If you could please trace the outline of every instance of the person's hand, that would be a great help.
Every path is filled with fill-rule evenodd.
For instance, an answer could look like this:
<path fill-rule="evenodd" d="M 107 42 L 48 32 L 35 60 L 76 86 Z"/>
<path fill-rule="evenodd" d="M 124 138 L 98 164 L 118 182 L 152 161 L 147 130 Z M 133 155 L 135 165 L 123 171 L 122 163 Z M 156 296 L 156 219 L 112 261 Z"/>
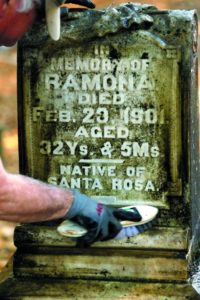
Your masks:
<path fill-rule="evenodd" d="M 111 208 L 107 206 L 97 202 L 73 189 L 74 199 L 71 207 L 65 217 L 66 218 L 76 222 L 77 223 L 87 229 L 87 233 L 83 236 L 77 239 L 77 247 L 85 247 L 89 246 L 96 241 L 103 241 L 114 238 L 118 234 L 122 228 L 119 220 L 126 220 L 137 221 L 137 222 L 141 220 L 141 216 L 136 212 L 128 212 L 121 209 Z"/>
<path fill-rule="evenodd" d="M 0 46 L 4 45 L 5 46 L 11 46 L 15 44 L 23 35 L 29 28 L 33 23 L 35 19 L 39 16 L 40 17 L 45 15 L 44 10 L 44 4 L 45 0 L 0 0 Z M 67 3 L 72 3 L 81 5 L 90 8 L 95 8 L 94 4 L 89 0 L 70 0 L 66 1 L 60 0 L 53 0 L 58 6 Z"/>

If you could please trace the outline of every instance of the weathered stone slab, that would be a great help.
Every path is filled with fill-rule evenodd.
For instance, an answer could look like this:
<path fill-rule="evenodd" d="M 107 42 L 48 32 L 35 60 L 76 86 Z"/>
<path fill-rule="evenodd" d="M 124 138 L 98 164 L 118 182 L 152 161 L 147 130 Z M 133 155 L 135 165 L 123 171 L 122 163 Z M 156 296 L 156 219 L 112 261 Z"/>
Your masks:
<path fill-rule="evenodd" d="M 137 203 L 145 203 L 168 209 L 175 222 L 187 223 L 189 211 L 188 203 L 191 179 L 184 164 L 193 162 L 193 182 L 197 182 L 198 164 L 196 158 L 198 151 L 194 154 L 192 149 L 197 146 L 197 133 L 193 134 L 189 125 L 189 119 L 193 120 L 193 125 L 197 125 L 197 117 L 190 109 L 190 102 L 194 108 L 193 112 L 197 112 L 195 72 L 196 56 L 196 11 L 158 11 L 152 7 L 137 7 L 142 23 L 134 28 L 132 3 L 121 9 L 121 20 L 117 12 L 113 18 L 113 11 L 72 11 L 63 23 L 62 39 L 57 44 L 48 39 L 41 23 L 37 27 L 37 37 L 34 36 L 35 30 L 23 40 L 19 47 L 19 109 L 21 172 L 64 187 L 77 187 L 89 195 L 115 206 Z M 116 21 L 108 23 L 120 28 L 105 29 L 107 22 L 103 22 L 104 15 Z M 162 218 L 162 224 L 166 227 L 169 218 Z M 122 19 L 127 21 L 127 28 L 125 28 Z M 197 167 L 194 171 L 194 160 Z"/>
<path fill-rule="evenodd" d="M 15 266 L 14 273 L 17 277 L 35 277 L 66 278 L 83 279 L 85 278 L 107 280 L 152 280 L 181 282 L 188 279 L 187 264 L 185 257 L 181 257 L 179 253 L 164 253 L 152 255 L 152 252 L 123 252 L 119 253 L 112 251 L 104 250 L 102 254 L 94 251 L 87 254 L 74 254 L 74 251 L 70 253 L 69 252 L 62 255 L 54 253 L 55 254 L 37 254 L 17 253 L 15 254 L 14 265 Z M 173 254 L 176 257 L 172 257 Z"/>
<path fill-rule="evenodd" d="M 198 300 L 197 295 L 190 285 L 186 284 L 160 284 L 144 283 L 142 284 L 130 282 L 114 282 L 90 281 L 76 280 L 78 281 L 66 280 L 59 281 L 53 280 L 40 280 L 40 282 L 33 280 L 19 280 L 11 280 L 4 284 L 4 290 L 8 295 L 2 294 L 3 290 L 0 291 L 0 297 L 4 296 L 3 300 L 50 300 L 57 299 L 61 300 L 88 299 L 100 300 L 105 299 L 141 300 Z"/>
<path fill-rule="evenodd" d="M 63 40 L 51 46 L 51 52 L 46 51 L 46 44 L 34 49 L 34 44 L 23 48 L 22 55 L 20 62 L 23 66 L 23 105 L 26 146 L 26 173 L 32 176 L 65 188 L 76 188 L 96 199 L 111 205 L 120 206 L 141 203 L 151 204 L 167 208 L 167 196 L 182 196 L 182 190 L 181 176 L 179 169 L 182 145 L 181 140 L 180 64 L 181 58 L 181 50 L 180 45 L 174 45 L 151 32 L 142 30 L 128 31 L 111 36 L 106 35 L 103 40 L 99 38 L 95 38 L 88 43 L 79 42 L 75 48 L 67 39 L 63 48 Z M 99 14 L 95 24 L 102 18 Z"/>
<path fill-rule="evenodd" d="M 12 262 L 10 262 L 8 266 L 4 270 L 4 274 L 0 273 L 0 282 L 5 282 L 0 285 L 0 298 L 6 300 L 29 300 L 42 299 L 47 300 L 60 299 L 95 299 L 97 300 L 118 298 L 122 299 L 157 300 L 197 300 L 199 299 L 191 285 L 187 283 L 150 283 L 132 282 L 126 280 L 126 282 L 114 281 L 88 280 L 55 279 L 46 279 L 42 278 L 38 279 L 30 278 L 32 279 L 24 278 L 14 278 L 12 271 Z M 5 278 L 9 278 L 6 281 Z"/>
<path fill-rule="evenodd" d="M 31 137 L 31 142 L 27 146 L 28 163 L 27 167 L 32 176 L 66 188 L 77 188 L 97 199 L 111 205 L 129 205 L 138 202 L 165 206 L 167 194 L 170 195 L 169 185 L 172 180 L 173 189 L 177 186 L 176 194 L 181 195 L 181 186 L 178 168 L 180 161 L 181 148 L 179 78 L 180 49 L 176 46 L 171 45 L 146 32 L 139 31 L 119 34 L 108 40 L 101 41 L 97 40 L 74 48 L 69 47 L 62 49 L 57 45 L 54 54 L 47 56 L 43 48 L 31 51 L 24 51 L 23 64 L 24 71 L 28 79 L 24 81 L 27 94 L 23 95 L 28 100 L 25 105 L 25 123 L 27 139 Z M 169 162 L 169 171 L 164 167 Z M 35 80 L 34 87 L 31 80 Z M 167 177 L 172 178 L 169 183 Z M 35 73 L 39 72 L 35 78 Z"/>
<path fill-rule="evenodd" d="M 117 248 L 132 249 L 130 248 L 139 249 L 146 249 L 165 250 L 183 250 L 187 251 L 189 234 L 187 229 L 179 228 L 170 228 L 154 227 L 154 228 L 134 237 L 126 238 L 119 240 L 115 240 L 115 239 L 104 242 L 98 242 L 93 245 L 92 244 L 92 248 Z M 56 226 L 33 226 L 28 225 L 24 226 L 18 226 L 15 230 L 15 244 L 17 247 L 24 248 L 28 251 L 32 251 L 33 247 L 37 248 L 40 247 L 49 247 L 49 250 L 52 254 L 55 250 L 55 245 L 58 247 L 72 247 L 76 245 L 76 241 L 59 235 L 56 229 Z M 53 250 L 50 250 L 51 246 Z"/>

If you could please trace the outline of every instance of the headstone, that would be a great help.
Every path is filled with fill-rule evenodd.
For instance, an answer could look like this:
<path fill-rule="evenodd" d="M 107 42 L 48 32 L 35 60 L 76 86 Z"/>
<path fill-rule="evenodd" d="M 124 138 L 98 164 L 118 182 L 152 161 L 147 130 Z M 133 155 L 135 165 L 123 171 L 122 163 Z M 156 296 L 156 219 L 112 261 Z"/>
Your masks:
<path fill-rule="evenodd" d="M 109 205 L 118 207 L 137 204 L 149 204 L 159 208 L 159 215 L 153 228 L 135 237 L 96 243 L 89 249 L 75 249 L 75 241 L 59 236 L 56 230 L 59 222 L 45 223 L 19 226 L 15 233 L 15 242 L 18 249 L 14 258 L 14 287 L 8 296 L 22 297 L 33 296 L 71 299 L 69 294 L 74 292 L 77 298 L 108 299 L 112 293 L 116 297 L 126 296 L 130 299 L 163 299 L 191 299 L 196 293 L 187 282 L 189 276 L 188 263 L 185 257 L 188 251 L 188 242 L 191 238 L 190 224 L 198 222 L 199 166 L 197 80 L 196 81 L 197 59 L 196 43 L 197 39 L 197 17 L 195 11 L 159 11 L 154 7 L 146 5 L 135 5 L 131 3 L 114 8 L 109 8 L 104 11 L 72 10 L 62 22 L 62 33 L 60 41 L 54 42 L 49 39 L 43 25 L 38 23 L 19 45 L 18 56 L 19 123 L 20 141 L 20 165 L 22 173 L 52 184 L 65 188 L 75 188 L 97 200 Z M 24 281 L 31 286 L 31 291 L 26 290 Z M 43 290 L 39 292 L 37 286 L 43 282 Z M 94 296 L 96 289 L 104 292 L 99 294 Z M 190 207 L 194 207 L 193 215 Z"/>
<path fill-rule="evenodd" d="M 167 197 L 182 195 L 182 180 L 179 170 L 181 151 L 181 132 L 179 74 L 179 65 L 181 58 L 181 52 L 180 48 L 159 38 L 150 32 L 142 30 L 126 31 L 112 36 L 91 40 L 72 47 L 71 41 L 65 40 L 65 47 L 60 47 L 60 43 L 55 44 L 51 51 L 42 47 L 40 51 L 36 48 L 31 51 L 25 51 L 23 55 L 23 73 L 28 75 L 29 80 L 25 84 L 28 95 L 24 94 L 24 98 L 29 98 L 22 106 L 25 112 L 22 118 L 23 126 L 26 130 L 25 150 L 22 161 L 26 161 L 26 173 L 34 177 L 65 188 L 75 188 L 110 205 L 120 206 L 141 203 L 146 203 L 162 207 L 168 207 Z M 101 23 L 103 16 L 97 23 Z"/>

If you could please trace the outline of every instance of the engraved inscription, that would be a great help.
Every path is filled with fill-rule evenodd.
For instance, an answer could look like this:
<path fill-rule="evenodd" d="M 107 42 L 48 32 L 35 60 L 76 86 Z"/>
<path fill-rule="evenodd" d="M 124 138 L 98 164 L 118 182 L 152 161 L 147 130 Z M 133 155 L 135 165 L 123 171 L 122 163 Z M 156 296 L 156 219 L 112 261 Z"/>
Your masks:
<path fill-rule="evenodd" d="M 115 40 L 114 47 L 112 42 L 103 44 L 98 42 L 82 47 L 64 50 L 53 56 L 45 58 L 40 55 L 38 59 L 45 60 L 39 74 L 29 111 L 30 119 L 27 131 L 34 137 L 30 147 L 33 175 L 58 186 L 66 188 L 76 188 L 89 195 L 102 198 L 104 202 L 113 205 L 125 205 L 137 202 L 165 206 L 169 183 L 178 181 L 177 167 L 179 156 L 173 146 L 172 127 L 177 134 L 176 138 L 180 140 L 180 125 L 174 118 L 179 115 L 178 68 L 179 52 L 176 48 L 164 49 L 153 43 L 147 52 L 148 46 L 140 43 L 135 46 L 132 43 L 118 46 Z M 170 90 L 175 86 L 175 93 Z M 41 169 L 35 168 L 39 164 Z"/>

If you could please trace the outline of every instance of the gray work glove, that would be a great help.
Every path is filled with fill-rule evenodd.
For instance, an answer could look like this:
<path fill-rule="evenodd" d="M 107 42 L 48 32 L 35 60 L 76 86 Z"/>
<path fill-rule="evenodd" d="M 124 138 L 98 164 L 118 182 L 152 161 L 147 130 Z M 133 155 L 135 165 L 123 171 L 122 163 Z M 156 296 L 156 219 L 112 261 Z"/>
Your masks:
<path fill-rule="evenodd" d="M 137 211 L 129 212 L 125 211 L 121 209 L 111 208 L 107 206 L 97 202 L 75 190 L 73 190 L 74 200 L 70 209 L 66 215 L 65 218 L 69 219 L 77 223 L 87 229 L 87 233 L 83 236 L 77 239 L 77 247 L 85 247 L 90 246 L 93 242 L 98 241 L 103 241 L 114 238 L 118 234 L 122 228 L 119 220 L 141 221 L 141 216 Z"/>

